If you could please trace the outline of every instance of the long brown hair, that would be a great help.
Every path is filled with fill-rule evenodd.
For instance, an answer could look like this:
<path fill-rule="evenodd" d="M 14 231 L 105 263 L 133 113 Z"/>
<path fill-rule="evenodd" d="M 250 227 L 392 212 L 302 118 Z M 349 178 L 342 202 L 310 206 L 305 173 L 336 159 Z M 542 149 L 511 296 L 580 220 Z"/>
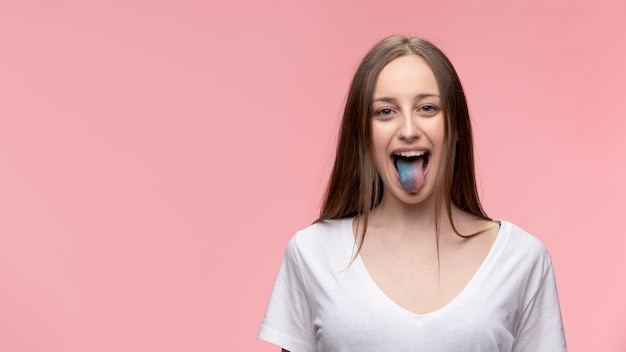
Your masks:
<path fill-rule="evenodd" d="M 360 216 L 364 224 L 361 234 L 365 235 L 370 211 L 381 202 L 383 191 L 382 182 L 373 161 L 373 149 L 371 129 L 372 101 L 377 78 L 384 67 L 393 60 L 401 56 L 416 55 L 422 56 L 433 72 L 439 88 L 445 119 L 445 148 L 447 152 L 443 154 L 442 167 L 442 176 L 436 182 L 438 191 L 436 199 L 435 218 L 437 222 L 442 201 L 445 201 L 447 214 L 457 235 L 467 237 L 481 233 L 465 235 L 459 233 L 452 221 L 451 210 L 452 204 L 461 209 L 486 220 L 491 220 L 485 213 L 479 201 L 475 178 L 472 133 L 469 114 L 465 96 L 460 80 L 453 66 L 444 53 L 431 43 L 422 39 L 395 35 L 383 39 L 370 50 L 360 64 L 353 78 L 348 94 L 340 128 L 335 161 L 319 217 L 316 222 L 331 219 Z"/>

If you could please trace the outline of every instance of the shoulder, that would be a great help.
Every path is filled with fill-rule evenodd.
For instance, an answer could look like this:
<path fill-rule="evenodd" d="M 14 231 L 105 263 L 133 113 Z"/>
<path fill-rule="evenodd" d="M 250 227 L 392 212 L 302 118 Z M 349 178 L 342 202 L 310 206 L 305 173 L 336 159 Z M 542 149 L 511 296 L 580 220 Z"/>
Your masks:
<path fill-rule="evenodd" d="M 507 262 L 516 263 L 516 265 L 535 266 L 543 271 L 547 270 L 552 265 L 550 255 L 544 244 L 536 237 L 513 223 L 506 221 L 500 221 L 501 227 L 499 234 L 500 238 L 496 241 L 500 242 L 499 246 L 503 255 L 508 258 Z"/>
<path fill-rule="evenodd" d="M 324 246 L 330 243 L 341 242 L 347 226 L 351 223 L 351 219 L 345 218 L 346 219 L 325 220 L 315 223 L 297 232 L 290 241 L 290 246 L 300 248 L 309 248 L 313 247 Z"/>
<path fill-rule="evenodd" d="M 524 250 L 533 251 L 540 253 L 547 253 L 547 250 L 544 244 L 536 237 L 520 227 L 508 221 L 500 220 L 501 227 L 500 234 L 506 237 L 506 240 L 512 245 L 519 247 Z"/>
<path fill-rule="evenodd" d="M 342 219 L 326 220 L 315 223 L 299 231 L 293 236 L 289 242 L 285 253 L 286 257 L 296 257 L 300 261 L 312 263 L 313 262 L 342 260 L 349 258 L 350 250 L 349 251 L 352 219 L 348 218 Z"/>
<path fill-rule="evenodd" d="M 351 218 L 344 218 L 340 219 L 335 219 L 323 220 L 315 223 L 297 232 L 296 237 L 300 238 L 304 238 L 326 236 L 330 235 L 334 236 L 341 232 L 347 224 L 347 223 L 351 223 Z"/>
<path fill-rule="evenodd" d="M 553 272 L 550 254 L 542 242 L 536 237 L 518 226 L 506 221 L 500 221 L 501 225 L 500 231 L 491 251 L 486 260 L 485 270 L 488 274 L 484 276 L 486 283 L 493 290 L 505 292 L 511 302 L 516 306 L 525 307 L 551 276 Z"/>

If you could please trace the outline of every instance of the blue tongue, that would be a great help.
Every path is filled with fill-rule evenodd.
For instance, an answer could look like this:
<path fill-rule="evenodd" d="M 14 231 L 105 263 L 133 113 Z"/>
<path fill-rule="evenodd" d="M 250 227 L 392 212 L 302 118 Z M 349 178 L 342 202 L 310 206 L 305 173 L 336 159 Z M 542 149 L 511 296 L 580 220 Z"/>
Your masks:
<path fill-rule="evenodd" d="M 424 179 L 423 167 L 423 163 L 424 159 L 420 157 L 412 159 L 400 158 L 396 161 L 396 166 L 399 177 L 400 182 L 405 190 L 408 192 L 415 192 L 422 186 Z"/>

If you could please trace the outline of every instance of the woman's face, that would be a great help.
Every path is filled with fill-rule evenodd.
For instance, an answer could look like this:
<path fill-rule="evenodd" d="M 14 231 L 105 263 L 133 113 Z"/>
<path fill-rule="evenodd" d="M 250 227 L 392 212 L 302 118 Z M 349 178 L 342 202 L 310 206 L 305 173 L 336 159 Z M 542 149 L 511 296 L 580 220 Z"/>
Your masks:
<path fill-rule="evenodd" d="M 435 76 L 422 57 L 417 55 L 407 55 L 395 59 L 385 66 L 379 75 L 374 91 L 372 106 L 373 115 L 371 121 L 375 163 L 384 185 L 383 201 L 389 196 L 410 204 L 418 204 L 431 197 L 435 190 L 435 182 L 441 167 L 441 157 L 444 152 L 445 128 L 445 117 L 441 107 L 440 93 Z"/>

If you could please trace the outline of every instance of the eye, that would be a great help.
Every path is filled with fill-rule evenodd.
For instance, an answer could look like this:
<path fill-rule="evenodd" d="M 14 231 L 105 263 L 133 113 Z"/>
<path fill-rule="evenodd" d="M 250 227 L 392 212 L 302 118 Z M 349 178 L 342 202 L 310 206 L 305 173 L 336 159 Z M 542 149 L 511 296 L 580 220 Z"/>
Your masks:
<path fill-rule="evenodd" d="M 384 108 L 379 110 L 378 114 L 382 116 L 386 116 L 391 115 L 393 111 L 389 108 Z"/>
<path fill-rule="evenodd" d="M 375 117 L 380 119 L 384 119 L 392 117 L 394 114 L 394 110 L 388 107 L 384 107 L 379 109 L 375 111 Z"/>
<path fill-rule="evenodd" d="M 430 104 L 426 104 L 424 105 L 423 105 L 418 108 L 418 112 L 420 112 L 427 116 L 433 116 L 439 112 L 439 108 L 437 106 Z"/>

